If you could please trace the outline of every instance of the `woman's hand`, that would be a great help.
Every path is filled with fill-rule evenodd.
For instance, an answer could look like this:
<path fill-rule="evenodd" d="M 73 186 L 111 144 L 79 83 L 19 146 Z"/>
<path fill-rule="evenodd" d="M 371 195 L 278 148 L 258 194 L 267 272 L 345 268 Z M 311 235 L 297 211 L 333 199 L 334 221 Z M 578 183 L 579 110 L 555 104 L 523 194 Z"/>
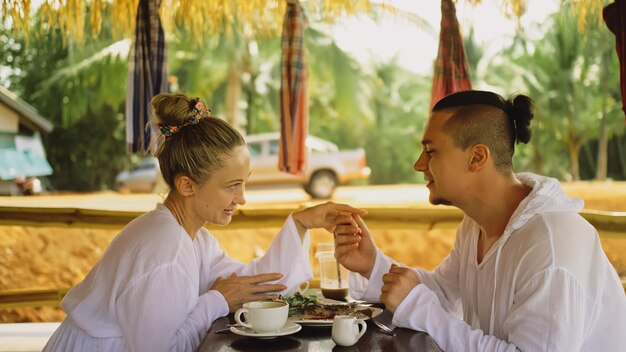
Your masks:
<path fill-rule="evenodd" d="M 287 287 L 281 284 L 263 284 L 266 282 L 280 280 L 284 275 L 277 273 L 273 273 L 250 276 L 238 276 L 234 273 L 227 277 L 219 277 L 210 289 L 218 291 L 222 294 L 228 303 L 230 313 L 234 312 L 241 307 L 244 303 L 257 300 L 265 300 L 271 297 L 270 293 L 276 293 L 285 290 Z"/>
<path fill-rule="evenodd" d="M 369 279 L 371 273 L 375 262 L 376 254 L 376 247 L 369 230 L 359 215 L 355 215 L 351 222 L 337 226 L 335 233 L 335 256 L 338 262 L 351 271 L 356 272 Z M 356 233 L 353 228 L 352 222 L 355 222 L 359 230 Z"/>
<path fill-rule="evenodd" d="M 330 202 L 318 205 L 294 212 L 292 216 L 297 225 L 301 226 L 304 230 L 316 228 L 324 228 L 330 232 L 334 232 L 335 228 L 340 224 L 350 224 L 353 231 L 356 233 L 360 231 L 352 216 L 353 215 L 363 215 L 367 213 L 367 211 L 349 206 L 345 204 L 341 204 Z"/>

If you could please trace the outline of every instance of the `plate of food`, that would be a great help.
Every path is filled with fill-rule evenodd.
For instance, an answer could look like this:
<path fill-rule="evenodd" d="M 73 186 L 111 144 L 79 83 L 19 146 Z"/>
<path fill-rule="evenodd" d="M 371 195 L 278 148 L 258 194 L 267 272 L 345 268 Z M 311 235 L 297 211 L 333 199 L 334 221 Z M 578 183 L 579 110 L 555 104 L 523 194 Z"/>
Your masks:
<path fill-rule="evenodd" d="M 298 292 L 288 297 L 280 297 L 278 298 L 290 304 L 289 321 L 305 326 L 331 326 L 335 315 L 355 315 L 358 310 L 368 310 L 374 318 L 383 312 L 381 308 L 359 305 L 354 303 L 323 299 L 318 299 L 316 295 L 305 295 Z M 362 314 L 358 314 L 357 318 L 364 319 L 369 319 Z"/>

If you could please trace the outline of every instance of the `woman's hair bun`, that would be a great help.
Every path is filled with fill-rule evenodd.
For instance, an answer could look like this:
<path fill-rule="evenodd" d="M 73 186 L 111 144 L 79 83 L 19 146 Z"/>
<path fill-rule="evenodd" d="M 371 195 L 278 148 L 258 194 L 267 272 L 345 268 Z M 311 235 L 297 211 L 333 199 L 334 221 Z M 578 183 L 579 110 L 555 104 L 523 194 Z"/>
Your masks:
<path fill-rule="evenodd" d="M 160 93 L 152 98 L 151 103 L 152 108 L 156 122 L 161 125 L 172 126 L 178 126 L 184 124 L 189 117 L 198 99 L 198 98 L 192 99 L 183 94 Z"/>
<path fill-rule="evenodd" d="M 194 106 L 201 100 L 197 97 L 195 98 L 190 99 L 189 103 L 189 107 L 191 111 L 192 110 L 196 107 Z"/>

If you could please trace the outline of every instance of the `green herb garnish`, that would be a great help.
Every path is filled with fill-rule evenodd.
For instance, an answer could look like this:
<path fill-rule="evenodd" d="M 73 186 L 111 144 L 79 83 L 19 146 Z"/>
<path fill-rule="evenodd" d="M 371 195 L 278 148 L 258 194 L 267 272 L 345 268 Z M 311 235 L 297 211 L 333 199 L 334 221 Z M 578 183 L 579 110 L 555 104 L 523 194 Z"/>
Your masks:
<path fill-rule="evenodd" d="M 317 305 L 317 296 L 315 295 L 304 296 L 299 291 L 287 297 L 279 295 L 279 299 L 289 304 L 289 317 L 294 315 L 303 313 L 307 307 L 311 307 Z"/>

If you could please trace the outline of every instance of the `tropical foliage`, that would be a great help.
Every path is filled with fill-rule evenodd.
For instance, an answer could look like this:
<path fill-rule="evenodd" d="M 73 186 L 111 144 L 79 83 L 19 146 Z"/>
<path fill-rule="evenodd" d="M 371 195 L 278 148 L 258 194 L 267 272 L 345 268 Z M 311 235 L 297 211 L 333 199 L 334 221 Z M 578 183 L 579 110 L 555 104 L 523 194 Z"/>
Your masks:
<path fill-rule="evenodd" d="M 555 14 L 543 25 L 548 28 L 542 39 L 530 41 L 520 32 L 512 46 L 494 58 L 483 73 L 485 80 L 509 93 L 511 88 L 528 92 L 537 104 L 535 134 L 529 149 L 521 148 L 523 157 L 518 159 L 522 167 L 568 179 L 580 180 L 581 169 L 579 161 L 581 150 L 590 141 L 599 138 L 602 121 L 609 124 L 604 128 L 608 138 L 623 133 L 623 121 L 620 117 L 619 76 L 612 35 L 607 29 L 597 24 L 586 28 L 581 32 L 577 31 L 575 20 L 564 11 Z M 567 161 L 552 155 L 568 155 Z"/>
<path fill-rule="evenodd" d="M 45 137 L 49 160 L 55 170 L 51 180 L 55 188 L 86 191 L 110 187 L 117 172 L 122 168 L 125 161 L 123 106 L 126 86 L 128 44 L 113 41 L 110 36 L 102 36 L 79 49 L 71 45 L 64 45 L 57 29 L 51 29 L 42 24 L 37 30 L 48 34 L 32 37 L 28 42 L 24 36 L 14 36 L 5 27 L 0 33 L 0 39 L 3 48 L 0 52 L 0 62 L 3 66 L 12 68 L 4 84 L 34 106 L 55 125 L 55 129 Z"/>
<path fill-rule="evenodd" d="M 620 146 L 626 144 L 620 106 L 616 59 L 610 34 L 601 26 L 588 26 L 581 32 L 576 29 L 577 23 L 566 8 L 545 25 L 543 38 L 532 41 L 519 32 L 512 45 L 488 58 L 470 34 L 465 40 L 475 87 L 488 86 L 504 94 L 527 92 L 536 100 L 538 107 L 534 137 L 530 145 L 518 147 L 515 160 L 518 169 L 530 170 L 567 179 L 600 177 L 602 168 L 609 177 L 626 179 L 626 157 Z M 113 187 L 115 174 L 138 157 L 126 155 L 124 144 L 124 110 L 129 40 L 117 40 L 110 24 L 105 21 L 97 38 L 79 46 L 63 39 L 58 30 L 44 24 L 36 27 L 39 34 L 28 39 L 5 28 L 0 31 L 0 64 L 9 75 L 0 76 L 3 85 L 16 92 L 55 124 L 55 130 L 44 140 L 55 171 L 51 182 L 59 189 L 94 190 Z M 362 65 L 336 45 L 327 25 L 313 19 L 305 37 L 309 60 L 310 132 L 346 148 L 365 147 L 372 172 L 370 184 L 420 182 L 421 177 L 411 169 L 420 151 L 420 139 L 428 111 L 431 77 L 412 74 L 393 61 Z M 279 129 L 280 37 L 257 37 L 236 24 L 224 25 L 216 35 L 202 36 L 181 26 L 168 36 L 168 60 L 173 89 L 205 98 L 214 112 L 249 134 Z M 603 149 L 601 144 L 608 145 L 606 166 L 602 167 L 596 154 Z"/>

